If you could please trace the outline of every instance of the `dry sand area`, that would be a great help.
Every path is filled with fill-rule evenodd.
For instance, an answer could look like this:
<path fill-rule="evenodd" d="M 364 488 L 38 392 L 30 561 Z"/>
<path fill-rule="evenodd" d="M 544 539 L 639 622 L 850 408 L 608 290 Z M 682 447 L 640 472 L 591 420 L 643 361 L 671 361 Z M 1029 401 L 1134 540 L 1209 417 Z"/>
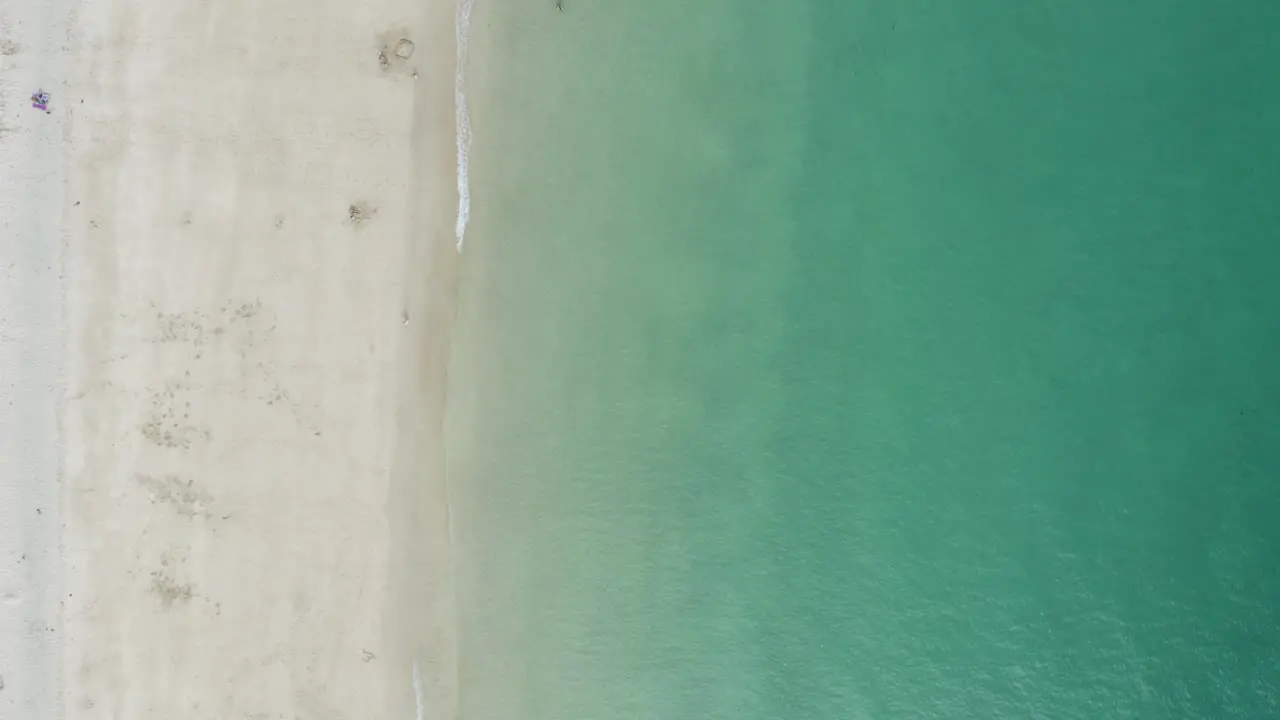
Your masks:
<path fill-rule="evenodd" d="M 444 717 L 453 715 L 455 644 L 441 440 L 454 262 L 454 8 L 451 2 L 299 0 L 99 0 L 0 0 L 0 150 L 3 154 L 0 337 L 0 719 L 250 720 Z M 49 115 L 31 108 L 28 96 L 39 85 L 52 95 Z"/>

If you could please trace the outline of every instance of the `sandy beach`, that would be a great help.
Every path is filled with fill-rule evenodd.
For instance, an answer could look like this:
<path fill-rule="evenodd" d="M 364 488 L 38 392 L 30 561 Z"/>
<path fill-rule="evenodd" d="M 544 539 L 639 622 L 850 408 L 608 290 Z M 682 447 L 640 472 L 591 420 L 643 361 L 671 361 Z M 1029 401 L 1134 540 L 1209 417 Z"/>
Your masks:
<path fill-rule="evenodd" d="M 401 0 L 191 4 L 160 1 L 26 4 L 4 0 L 2 126 L 5 283 L 0 298 L 0 368 L 6 379 L 0 413 L 0 719 L 56 718 L 397 718 L 450 716 L 455 702 L 449 534 L 441 439 L 455 260 L 454 13 L 453 3 Z M 28 95 L 39 86 L 51 94 L 48 114 L 31 108 Z"/>

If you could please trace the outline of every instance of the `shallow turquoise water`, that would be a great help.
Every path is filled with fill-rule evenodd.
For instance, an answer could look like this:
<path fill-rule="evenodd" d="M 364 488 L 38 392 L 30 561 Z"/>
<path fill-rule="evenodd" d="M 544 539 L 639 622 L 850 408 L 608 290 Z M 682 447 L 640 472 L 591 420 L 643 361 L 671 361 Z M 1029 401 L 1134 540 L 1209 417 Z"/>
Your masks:
<path fill-rule="evenodd" d="M 1279 286 L 1280 94 L 1280 7 L 1265 3 L 869 3 L 827 0 L 745 11 L 739 3 L 594 5 L 576 0 L 562 14 L 534 5 L 490 10 L 480 47 L 491 47 L 483 76 L 490 103 L 476 112 L 475 211 L 463 265 L 459 333 L 450 389 L 451 482 L 457 495 L 463 618 L 463 718 L 1260 718 L 1280 715 L 1280 530 Z"/>

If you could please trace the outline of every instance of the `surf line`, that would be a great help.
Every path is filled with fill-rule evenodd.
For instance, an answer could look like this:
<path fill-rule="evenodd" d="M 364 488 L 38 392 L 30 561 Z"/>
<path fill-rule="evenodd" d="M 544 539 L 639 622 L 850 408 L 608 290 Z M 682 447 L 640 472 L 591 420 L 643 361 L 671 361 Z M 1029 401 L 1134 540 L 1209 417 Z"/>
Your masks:
<path fill-rule="evenodd" d="M 412 681 L 416 702 L 417 720 L 424 720 L 425 711 L 422 686 L 419 668 L 415 660 L 412 670 Z"/>
<path fill-rule="evenodd" d="M 471 145 L 471 130 L 466 91 L 466 71 L 469 35 L 473 0 L 457 0 L 455 20 L 456 40 L 455 113 L 457 156 L 457 177 L 458 205 L 455 229 L 456 250 L 462 252 L 466 227 L 469 220 L 471 200 L 469 186 L 469 156 Z"/>

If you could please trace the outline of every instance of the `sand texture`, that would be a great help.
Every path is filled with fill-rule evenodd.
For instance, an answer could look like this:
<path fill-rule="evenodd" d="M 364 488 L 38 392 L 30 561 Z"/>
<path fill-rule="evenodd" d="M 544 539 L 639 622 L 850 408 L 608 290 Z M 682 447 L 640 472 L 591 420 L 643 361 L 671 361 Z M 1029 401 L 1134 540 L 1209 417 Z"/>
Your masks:
<path fill-rule="evenodd" d="M 412 614 L 428 581 L 397 582 L 402 569 L 425 562 L 416 544 L 448 537 L 413 527 L 445 514 L 408 510 L 405 501 L 428 502 L 441 478 L 403 489 L 440 465 L 429 457 L 444 402 L 415 366 L 434 349 L 430 372 L 443 373 L 447 352 L 426 337 L 424 280 L 434 231 L 452 252 L 452 195 L 433 205 L 415 198 L 452 187 L 452 112 L 421 107 L 452 87 L 452 27 L 426 33 L 428 22 L 452 22 L 452 11 L 403 0 L 352 3 L 321 0 L 204 3 L 124 0 L 31 9 L 15 43 L 45 46 L 44 80 L 5 71 L 5 123 L 21 116 L 25 138 L 5 138 L 5 162 L 28 182 L 5 181 L 5 260 L 25 264 L 5 287 L 0 354 L 27 407 L 6 410 L 0 580 L 12 606 L 2 612 L 0 718 L 294 719 L 414 717 L 413 663 L 420 661 L 427 691 L 448 684 L 449 647 L 438 642 L 421 658 L 420 644 L 448 633 Z M 55 96 L 51 114 L 19 113 L 29 83 L 42 81 Z M 428 547 L 426 571 L 447 571 L 447 546 Z M 13 570 L 24 548 L 35 570 Z M 47 149 L 48 169 L 32 158 Z M 438 596 L 425 609 L 448 609 Z"/>
<path fill-rule="evenodd" d="M 57 717 L 59 689 L 60 512 L 58 474 L 62 460 L 57 411 L 63 398 L 62 370 L 64 354 L 62 282 L 65 237 L 63 227 L 67 115 L 31 108 L 30 94 L 43 87 L 59 101 L 67 64 L 65 24 L 70 15 L 70 3 L 56 0 L 45 3 L 0 0 L 0 720 L 44 720 Z"/>

